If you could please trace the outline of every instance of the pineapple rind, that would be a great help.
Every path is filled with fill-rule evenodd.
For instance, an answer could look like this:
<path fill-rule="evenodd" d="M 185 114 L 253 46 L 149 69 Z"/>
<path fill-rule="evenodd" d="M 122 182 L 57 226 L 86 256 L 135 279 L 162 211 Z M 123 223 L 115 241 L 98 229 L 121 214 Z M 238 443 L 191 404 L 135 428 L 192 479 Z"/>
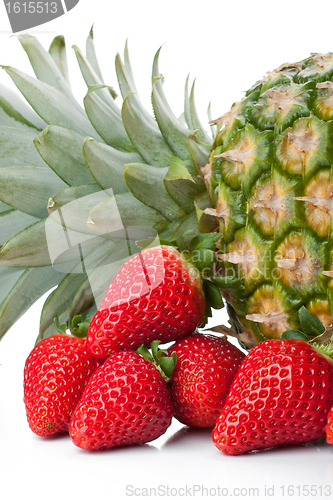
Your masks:
<path fill-rule="evenodd" d="M 227 298 L 231 303 L 235 312 L 234 319 L 247 335 L 245 343 L 249 347 L 258 341 L 258 329 L 265 338 L 279 338 L 286 329 L 299 329 L 297 314 L 303 304 L 313 313 L 323 318 L 326 326 L 333 326 L 332 279 L 322 275 L 323 271 L 332 271 L 332 247 L 333 183 L 332 179 L 333 111 L 333 54 L 314 54 L 309 58 L 293 65 L 285 65 L 269 73 L 261 82 L 257 82 L 242 101 L 236 105 L 244 120 L 238 119 L 238 128 L 234 121 L 219 120 L 222 126 L 215 143 L 216 148 L 211 157 L 211 169 L 236 197 L 244 196 L 247 206 L 243 228 L 235 232 L 223 230 L 223 220 L 217 219 L 222 227 L 220 248 L 222 261 L 229 258 L 229 263 L 224 265 L 224 274 L 241 267 L 244 277 L 246 305 L 238 305 L 239 290 L 230 290 Z M 264 148 L 256 150 L 256 161 L 267 165 L 267 170 L 256 176 L 252 166 L 248 170 L 250 174 L 244 176 L 247 158 L 240 164 L 228 161 L 228 151 L 233 150 L 240 136 L 244 142 L 264 130 L 271 130 L 270 154 Z M 246 276 L 246 262 L 240 265 L 241 255 L 254 227 L 262 242 L 255 247 L 261 255 L 270 254 L 271 268 L 261 283 L 256 274 Z M 215 210 L 221 201 L 216 192 L 213 203 Z M 239 256 L 230 254 L 230 248 L 234 251 L 238 244 Z M 224 205 L 224 211 L 232 210 L 232 202 Z M 250 110 L 246 105 L 251 98 Z M 214 158 L 217 150 L 220 158 Z M 258 259 L 257 270 L 261 270 Z"/>

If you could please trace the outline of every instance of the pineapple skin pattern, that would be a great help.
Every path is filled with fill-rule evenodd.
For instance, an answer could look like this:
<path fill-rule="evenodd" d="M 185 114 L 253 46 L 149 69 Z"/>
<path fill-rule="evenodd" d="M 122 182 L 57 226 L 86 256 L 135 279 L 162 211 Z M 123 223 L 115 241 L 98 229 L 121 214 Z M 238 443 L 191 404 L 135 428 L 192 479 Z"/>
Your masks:
<path fill-rule="evenodd" d="M 73 97 L 68 76 L 65 39 L 56 36 L 47 52 L 30 34 L 17 37 L 32 63 L 36 79 L 12 67 L 3 67 L 33 110 L 15 93 L 0 85 L 0 143 L 2 151 L 0 206 L 0 338 L 43 293 L 56 286 L 46 300 L 41 315 L 39 340 L 55 333 L 54 318 L 70 322 L 78 315 L 94 315 L 96 295 L 103 293 L 110 281 L 105 266 L 114 266 L 128 255 L 128 238 L 111 237 L 120 222 L 127 236 L 130 228 L 144 227 L 153 230 L 147 234 L 175 244 L 181 240 L 188 244 L 203 233 L 220 232 L 215 261 L 208 277 L 222 288 L 234 334 L 248 348 L 268 338 L 279 338 L 285 330 L 300 329 L 298 311 L 303 305 L 329 328 L 332 322 L 332 251 L 330 242 L 333 187 L 331 166 L 333 161 L 333 56 L 316 54 L 298 63 L 282 65 L 252 87 L 242 101 L 234 104 L 228 113 L 211 122 L 213 137 L 209 136 L 200 122 L 194 103 L 194 84 L 190 92 L 186 81 L 184 113 L 179 119 L 173 113 L 163 92 L 163 78 L 158 68 L 159 50 L 154 58 L 152 76 L 152 101 L 154 118 L 143 108 L 136 90 L 126 45 L 123 62 L 118 53 L 115 63 L 122 102 L 112 87 L 106 86 L 97 60 L 92 29 L 87 39 L 86 54 L 74 45 L 76 57 L 87 88 L 83 109 Z M 63 251 L 64 228 L 71 232 L 76 244 Z M 82 254 L 87 264 L 82 272 Z"/>
<path fill-rule="evenodd" d="M 205 212 L 218 217 L 221 236 L 219 259 L 221 275 L 240 278 L 240 286 L 224 292 L 232 322 L 248 348 L 267 339 L 280 338 L 284 331 L 300 329 L 299 310 L 303 306 L 320 319 L 328 331 L 332 324 L 332 235 L 333 181 L 332 175 L 333 131 L 333 54 L 313 54 L 309 58 L 294 64 L 285 64 L 270 72 L 250 89 L 242 101 L 234 104 L 229 112 L 214 121 L 220 127 L 205 174 L 210 191 L 213 209 L 209 208 Z"/>

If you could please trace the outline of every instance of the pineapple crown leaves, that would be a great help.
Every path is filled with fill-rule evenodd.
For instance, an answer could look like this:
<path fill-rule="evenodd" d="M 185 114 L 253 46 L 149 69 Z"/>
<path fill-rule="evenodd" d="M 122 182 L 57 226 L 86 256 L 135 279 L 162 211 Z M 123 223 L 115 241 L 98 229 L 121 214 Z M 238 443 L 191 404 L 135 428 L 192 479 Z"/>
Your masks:
<path fill-rule="evenodd" d="M 61 334 L 67 334 L 67 323 L 61 324 L 58 316 L 57 315 L 54 319 L 54 326 L 57 332 Z"/>
<path fill-rule="evenodd" d="M 160 341 L 153 341 L 151 344 L 150 351 L 146 346 L 142 345 L 138 348 L 136 352 L 143 356 L 145 359 L 153 364 L 161 374 L 164 379 L 167 383 L 171 379 L 173 372 L 177 362 L 177 356 L 174 351 L 169 357 L 167 350 L 159 348 Z"/>
<path fill-rule="evenodd" d="M 113 87 L 103 84 L 88 84 L 88 87 L 87 94 L 89 94 L 98 90 L 104 89 L 108 89 L 111 91 L 113 91 Z"/>
<path fill-rule="evenodd" d="M 63 220 L 56 214 L 68 205 L 73 207 L 70 229 L 77 233 L 92 234 L 91 228 L 105 250 L 104 254 L 96 245 L 90 248 L 91 259 L 98 254 L 98 262 L 107 258 L 108 252 L 117 253 L 117 243 L 109 241 L 105 229 L 110 227 L 110 208 L 116 206 L 124 228 L 146 225 L 156 231 L 161 241 L 180 240 L 187 230 L 186 242 L 199 233 L 197 217 L 201 218 L 200 231 L 211 232 L 216 224 L 213 217 L 208 218 L 202 213 L 211 201 L 204 193 L 205 189 L 200 169 L 208 162 L 210 141 L 199 121 L 194 101 L 194 84 L 189 94 L 187 81 L 186 90 L 184 120 L 176 118 L 166 100 L 161 81 L 158 67 L 159 51 L 154 58 L 152 100 L 156 120 L 144 109 L 137 93 L 126 43 L 123 62 L 118 54 L 115 63 L 120 92 L 124 100 L 120 108 L 115 101 L 116 95 L 113 89 L 104 82 L 95 51 L 93 31 L 89 31 L 85 56 L 76 45 L 74 49 L 80 70 L 87 86 L 83 109 L 74 97 L 69 82 L 65 39 L 61 36 L 56 37 L 47 52 L 35 37 L 28 35 L 18 37 L 32 64 L 36 79 L 10 67 L 3 66 L 29 105 L 15 93 L 0 85 L 0 128 L 1 156 L 11 170 L 1 169 L 0 182 L 16 189 L 2 189 L 0 200 L 1 223 L 0 277 L 3 300 L 0 306 L 0 338 L 41 295 L 56 286 L 44 304 L 40 326 L 40 339 L 54 332 L 53 318 L 59 316 L 62 326 L 70 308 L 68 323 L 75 317 L 94 310 L 94 298 L 87 275 L 83 273 L 80 278 L 71 273 L 70 269 L 60 272 L 52 264 L 45 229 L 51 218 L 58 227 L 50 244 L 56 246 L 61 237 Z M 98 193 L 111 187 L 114 194 L 100 204 Z M 158 185 L 161 195 L 150 202 L 151 193 Z M 142 165 L 149 164 L 145 180 L 141 179 Z M 84 206 L 88 195 L 91 206 Z M 111 222 L 116 221 L 113 209 Z M 98 274 L 98 269 L 93 269 L 92 274 Z M 92 205 L 94 196 L 98 205 Z M 30 147 L 34 139 L 35 149 Z"/>

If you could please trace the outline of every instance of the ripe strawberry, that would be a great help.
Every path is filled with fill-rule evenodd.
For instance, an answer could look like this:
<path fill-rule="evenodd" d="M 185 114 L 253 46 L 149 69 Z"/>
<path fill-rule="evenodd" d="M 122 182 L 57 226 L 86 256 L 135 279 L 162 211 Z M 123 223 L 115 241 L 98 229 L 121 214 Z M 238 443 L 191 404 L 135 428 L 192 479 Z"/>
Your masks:
<path fill-rule="evenodd" d="M 170 381 L 170 393 L 175 412 L 175 417 L 181 422 L 189 426 L 213 428 L 224 404 L 233 380 L 245 355 L 225 338 L 221 338 L 210 335 L 198 334 L 193 334 L 175 343 L 169 350 L 170 354 L 175 352 L 177 356 L 177 362 Z"/>
<path fill-rule="evenodd" d="M 88 450 L 106 449 L 118 446 L 137 444 L 142 444 L 154 440 L 164 433 L 171 423 L 173 412 L 166 383 L 156 368 L 148 361 L 136 352 L 124 351 L 114 354 L 97 370 L 90 380 L 77 407 L 74 412 L 70 424 L 69 431 L 73 441 L 78 447 Z"/>
<path fill-rule="evenodd" d="M 244 360 L 231 387 L 229 395 L 213 431 L 213 440 L 218 449 L 229 455 L 235 455 L 279 445 L 297 445 L 313 441 L 323 436 L 328 412 L 333 403 L 333 366 L 328 357 L 324 357 L 319 351 L 302 340 L 268 340 L 254 347 Z"/>
<path fill-rule="evenodd" d="M 205 301 L 200 279 L 196 269 L 190 266 L 175 248 L 163 245 L 145 250 L 131 257 L 121 268 L 110 284 L 103 300 L 89 327 L 87 342 L 88 349 L 94 356 L 105 358 L 114 352 L 124 349 L 135 349 L 142 344 L 149 345 L 152 341 L 157 339 L 164 343 L 181 338 L 194 331 L 196 327 L 202 323 L 205 312 Z"/>
<path fill-rule="evenodd" d="M 326 439 L 329 444 L 333 445 L 333 406 L 332 406 L 328 414 L 327 423 L 325 427 L 326 437 Z"/>
<path fill-rule="evenodd" d="M 24 371 L 24 399 L 28 423 L 32 431 L 40 436 L 50 436 L 57 433 L 67 432 L 71 415 L 81 396 L 85 386 L 95 369 L 100 365 L 101 361 L 93 357 L 87 352 L 85 340 L 61 334 L 56 334 L 39 342 L 34 348 L 26 360 Z"/>

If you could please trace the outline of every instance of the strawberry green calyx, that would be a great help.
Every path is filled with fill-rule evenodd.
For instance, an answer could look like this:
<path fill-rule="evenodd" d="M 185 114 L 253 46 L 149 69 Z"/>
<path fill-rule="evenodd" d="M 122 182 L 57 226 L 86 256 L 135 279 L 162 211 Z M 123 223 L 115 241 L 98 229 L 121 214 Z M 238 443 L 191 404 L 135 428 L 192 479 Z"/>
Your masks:
<path fill-rule="evenodd" d="M 81 315 L 76 315 L 72 320 L 71 327 L 71 331 L 72 335 L 73 335 L 80 338 L 86 338 L 91 320 L 92 320 L 92 316 L 86 316 L 85 320 L 83 322 Z"/>
<path fill-rule="evenodd" d="M 82 338 L 86 338 L 87 336 L 89 325 L 92 319 L 92 316 L 87 316 L 83 322 L 81 315 L 77 315 L 73 317 L 71 322 L 70 329 L 67 323 L 61 324 L 58 316 L 55 317 L 54 322 L 54 326 L 58 333 L 64 334 L 68 334 L 68 328 L 71 334 L 75 337 Z"/>
<path fill-rule="evenodd" d="M 167 350 L 158 348 L 160 341 L 157 340 L 152 342 L 150 347 L 151 351 L 145 346 L 143 344 L 138 348 L 136 352 L 144 357 L 144 358 L 155 366 L 166 382 L 169 382 L 172 376 L 175 367 L 177 362 L 177 356 L 175 352 L 169 355 Z"/>

